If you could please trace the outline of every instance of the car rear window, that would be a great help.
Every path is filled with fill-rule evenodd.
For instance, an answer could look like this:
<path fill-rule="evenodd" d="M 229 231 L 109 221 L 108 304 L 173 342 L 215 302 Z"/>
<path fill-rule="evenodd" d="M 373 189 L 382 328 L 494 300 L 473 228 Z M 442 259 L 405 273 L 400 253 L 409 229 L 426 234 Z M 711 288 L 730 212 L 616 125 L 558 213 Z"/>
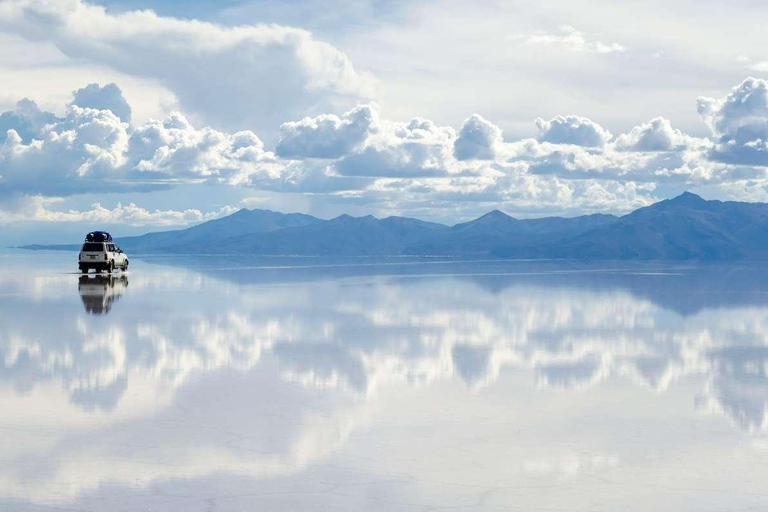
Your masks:
<path fill-rule="evenodd" d="M 100 243 L 84 243 L 82 250 L 84 252 L 104 252 L 104 244 Z"/>

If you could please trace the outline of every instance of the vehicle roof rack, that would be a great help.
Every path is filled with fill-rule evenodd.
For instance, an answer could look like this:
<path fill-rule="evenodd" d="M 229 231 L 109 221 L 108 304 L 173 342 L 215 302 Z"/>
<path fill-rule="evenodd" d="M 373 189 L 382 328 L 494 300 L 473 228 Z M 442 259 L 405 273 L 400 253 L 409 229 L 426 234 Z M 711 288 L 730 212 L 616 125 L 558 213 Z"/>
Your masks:
<path fill-rule="evenodd" d="M 102 231 L 94 231 L 88 233 L 85 238 L 85 242 L 113 242 L 112 236 L 108 232 Z"/>

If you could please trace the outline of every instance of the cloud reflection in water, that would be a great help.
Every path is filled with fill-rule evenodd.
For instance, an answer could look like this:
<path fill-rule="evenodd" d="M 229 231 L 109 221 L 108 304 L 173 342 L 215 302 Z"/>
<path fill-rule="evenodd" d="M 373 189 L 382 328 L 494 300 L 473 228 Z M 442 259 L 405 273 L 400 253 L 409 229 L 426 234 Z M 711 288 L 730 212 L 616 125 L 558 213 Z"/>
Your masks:
<path fill-rule="evenodd" d="M 47 432 L 50 443 L 32 443 L 19 433 L 15 450 L 1 443 L 0 495 L 21 496 L 24 500 L 46 502 L 68 501 L 107 482 L 143 486 L 170 478 L 199 478 L 220 471 L 256 478 L 294 473 L 341 450 L 353 431 L 374 421 L 380 396 L 403 386 L 419 389 L 460 383 L 479 401 L 485 400 L 505 372 L 521 372 L 542 393 L 593 393 L 606 383 L 622 382 L 664 394 L 689 377 L 698 383 L 688 402 L 700 412 L 722 414 L 746 434 L 762 441 L 768 432 L 768 304 L 764 303 L 760 283 L 745 291 L 732 275 L 718 281 L 709 270 L 688 269 L 680 275 L 586 274 L 506 276 L 352 276 L 292 282 L 273 280 L 240 284 L 215 273 L 149 267 L 121 281 L 106 281 L 101 304 L 113 303 L 106 296 L 124 295 L 119 308 L 103 308 L 110 315 L 90 316 L 66 299 L 62 290 L 73 286 L 70 277 L 44 277 L 49 299 L 31 277 L 33 294 L 0 299 L 0 371 L 2 427 Z M 529 459 L 522 464 L 530 474 L 571 474 L 577 468 L 598 471 L 620 464 L 616 454 L 564 454 Z M 0 273 L 0 285 L 24 291 L 22 277 Z M 19 473 L 19 460 L 38 458 L 38 472 Z M 88 295 L 99 295 L 81 282 L 74 297 Z"/>

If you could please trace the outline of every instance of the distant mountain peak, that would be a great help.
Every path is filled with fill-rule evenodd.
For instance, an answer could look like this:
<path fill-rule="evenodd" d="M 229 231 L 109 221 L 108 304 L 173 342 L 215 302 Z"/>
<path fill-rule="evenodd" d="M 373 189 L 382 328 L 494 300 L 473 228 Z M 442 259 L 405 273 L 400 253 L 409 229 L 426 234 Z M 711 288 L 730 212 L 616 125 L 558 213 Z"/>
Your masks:
<path fill-rule="evenodd" d="M 512 229 L 521 222 L 499 210 L 493 210 L 473 220 L 463 223 L 457 224 L 451 229 L 461 231 L 468 229 L 471 230 L 490 230 L 490 232 L 495 233 Z"/>
<path fill-rule="evenodd" d="M 497 209 L 495 209 L 478 218 L 477 220 L 485 219 L 490 220 L 517 220 L 505 213 Z"/>
<path fill-rule="evenodd" d="M 696 203 L 707 202 L 702 197 L 689 191 L 686 191 L 681 194 L 677 196 L 670 200 L 676 203 L 680 203 L 691 204 Z"/>
<path fill-rule="evenodd" d="M 348 214 L 343 214 L 331 219 L 333 221 L 340 221 L 344 222 L 355 221 L 355 220 L 359 221 L 363 220 L 368 221 L 373 220 L 377 220 L 375 216 L 369 214 L 364 216 L 358 217 L 353 216 Z"/>
<path fill-rule="evenodd" d="M 263 214 L 273 214 L 277 212 L 267 209 L 261 209 L 255 208 L 251 209 L 245 208 L 240 208 L 235 212 L 228 217 L 248 215 Z M 291 215 L 289 214 L 279 214 L 282 215 Z"/>
<path fill-rule="evenodd" d="M 653 212 L 674 210 L 675 211 L 689 211 L 693 212 L 713 209 L 720 201 L 712 201 L 706 200 L 694 193 L 686 191 L 677 196 L 660 201 L 634 211 L 627 215 L 628 218 L 632 218 L 643 217 L 648 214 L 653 214 Z"/>

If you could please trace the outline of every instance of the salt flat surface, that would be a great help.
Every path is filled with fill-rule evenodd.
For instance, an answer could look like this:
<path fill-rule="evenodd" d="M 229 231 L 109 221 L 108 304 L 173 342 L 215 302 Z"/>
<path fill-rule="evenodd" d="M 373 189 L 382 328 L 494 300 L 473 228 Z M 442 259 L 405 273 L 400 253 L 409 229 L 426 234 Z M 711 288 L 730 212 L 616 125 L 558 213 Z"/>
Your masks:
<path fill-rule="evenodd" d="M 333 511 L 488 510 L 556 511 L 765 510 L 768 500 L 768 271 L 758 265 L 709 266 L 658 264 L 387 259 L 327 260 L 304 258 L 132 258 L 130 273 L 80 278 L 71 253 L 9 253 L 0 254 L 0 511 L 164 511 L 329 510 Z"/>

